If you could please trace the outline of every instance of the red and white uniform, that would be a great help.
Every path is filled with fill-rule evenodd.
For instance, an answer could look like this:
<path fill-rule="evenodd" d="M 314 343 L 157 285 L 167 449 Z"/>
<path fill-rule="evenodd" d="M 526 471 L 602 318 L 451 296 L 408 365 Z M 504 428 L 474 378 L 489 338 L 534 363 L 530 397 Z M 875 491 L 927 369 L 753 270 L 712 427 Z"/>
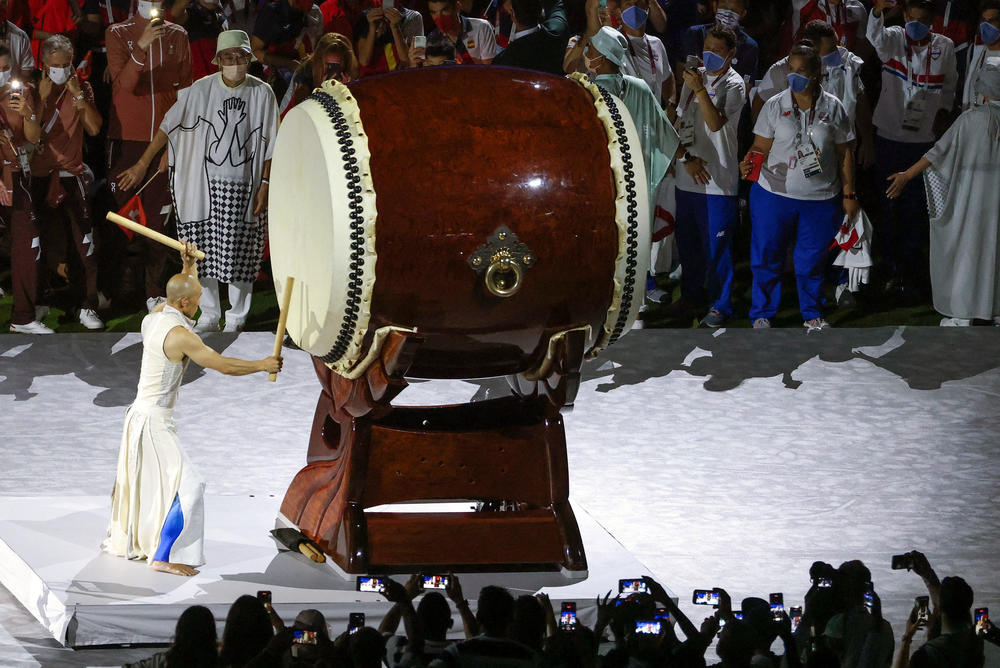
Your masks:
<path fill-rule="evenodd" d="M 832 25 L 839 38 L 839 43 L 853 52 L 857 52 L 856 44 L 865 37 L 866 10 L 859 0 L 792 0 L 792 13 L 785 36 L 786 42 L 785 52 L 789 51 L 794 44 L 801 39 L 801 33 L 809 22 L 815 20 L 823 20 Z"/>

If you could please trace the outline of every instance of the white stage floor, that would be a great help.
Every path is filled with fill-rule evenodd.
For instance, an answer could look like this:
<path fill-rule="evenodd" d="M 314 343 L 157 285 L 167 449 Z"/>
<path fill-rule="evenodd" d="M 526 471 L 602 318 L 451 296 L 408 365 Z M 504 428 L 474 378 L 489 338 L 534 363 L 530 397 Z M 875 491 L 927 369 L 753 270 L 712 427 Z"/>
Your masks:
<path fill-rule="evenodd" d="M 985 327 L 836 330 L 809 336 L 798 330 L 645 330 L 631 333 L 597 362 L 587 365 L 575 411 L 566 417 L 572 500 L 603 526 L 637 559 L 688 602 L 691 588 L 723 586 L 736 598 L 783 590 L 787 605 L 800 605 L 814 558 L 836 563 L 858 557 L 867 563 L 897 636 L 921 583 L 913 574 L 889 571 L 889 556 L 915 547 L 925 551 L 941 575 L 962 574 L 976 591 L 976 605 L 1000 610 L 1000 513 L 991 511 L 1000 501 L 1000 331 Z M 140 351 L 137 334 L 44 337 L 0 336 L 0 406 L 5 474 L 0 481 L 0 513 L 23 497 L 98 497 L 106 500 L 112 485 L 123 413 L 134 394 Z M 260 377 L 232 378 L 192 370 L 177 411 L 181 441 L 209 483 L 211 498 L 278 500 L 302 462 L 319 386 L 305 354 L 289 352 L 277 385 Z M 0 665 L 88 665 L 85 651 L 59 656 L 17 606 L 0 599 Z M 498 396 L 504 382 L 416 382 L 399 397 L 406 404 L 437 404 Z M 265 357 L 273 340 L 265 333 L 215 337 L 210 342 L 234 356 Z M 990 646 L 988 665 L 1000 665 L 997 651 Z M 98 533 L 104 530 L 97 508 L 91 509 Z M 704 610 L 682 605 L 691 616 Z"/>

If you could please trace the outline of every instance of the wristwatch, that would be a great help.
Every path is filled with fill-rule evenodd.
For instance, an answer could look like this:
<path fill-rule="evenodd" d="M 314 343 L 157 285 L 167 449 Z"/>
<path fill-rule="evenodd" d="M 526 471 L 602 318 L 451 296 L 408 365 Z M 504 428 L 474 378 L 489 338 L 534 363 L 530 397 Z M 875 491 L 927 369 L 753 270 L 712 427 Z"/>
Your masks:
<path fill-rule="evenodd" d="M 857 193 L 852 192 L 852 193 L 842 195 L 843 199 L 852 200 L 858 200 L 858 196 Z"/>
<path fill-rule="evenodd" d="M 682 157 L 682 161 L 684 162 L 688 162 L 694 159 L 695 156 L 694 156 L 687 151 L 686 150 L 684 154 Z"/>

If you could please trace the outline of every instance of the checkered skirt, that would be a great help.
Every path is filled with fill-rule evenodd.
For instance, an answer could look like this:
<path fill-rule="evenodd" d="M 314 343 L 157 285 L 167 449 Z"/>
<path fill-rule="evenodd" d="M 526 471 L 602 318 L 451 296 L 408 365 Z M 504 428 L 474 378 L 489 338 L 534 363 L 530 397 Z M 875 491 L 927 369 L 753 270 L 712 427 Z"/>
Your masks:
<path fill-rule="evenodd" d="M 206 258 L 199 262 L 199 274 L 213 278 L 225 283 L 254 281 L 259 271 L 265 240 L 266 220 L 263 216 L 255 218 L 254 222 L 248 222 L 243 218 L 253 196 L 252 183 L 210 177 L 209 184 L 211 202 L 209 219 L 204 221 L 178 222 L 178 236 L 193 242 L 206 253 Z"/>

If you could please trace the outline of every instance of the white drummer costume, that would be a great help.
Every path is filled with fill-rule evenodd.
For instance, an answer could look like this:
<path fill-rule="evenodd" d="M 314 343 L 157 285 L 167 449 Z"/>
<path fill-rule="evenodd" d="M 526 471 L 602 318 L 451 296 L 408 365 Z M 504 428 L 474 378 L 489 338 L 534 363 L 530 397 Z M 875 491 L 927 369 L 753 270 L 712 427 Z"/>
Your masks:
<path fill-rule="evenodd" d="M 204 288 L 201 307 L 203 318 L 219 320 L 218 281 L 230 284 L 230 300 L 240 302 L 248 310 L 252 284 L 259 270 L 264 246 L 265 219 L 253 214 L 255 196 L 260 186 L 265 162 L 271 159 L 277 129 L 278 111 L 273 92 L 264 81 L 249 75 L 236 87 L 226 86 L 220 72 L 202 78 L 178 93 L 178 100 L 165 115 L 160 128 L 168 137 L 171 188 L 179 237 L 191 241 L 206 252 L 206 259 L 199 262 L 199 276 Z M 247 313 L 227 314 L 227 325 L 242 325 Z M 234 287 L 240 294 L 234 299 Z"/>
<path fill-rule="evenodd" d="M 162 311 L 147 315 L 142 323 L 143 354 L 136 398 L 126 414 L 118 461 L 108 536 L 101 546 L 104 551 L 131 559 L 140 559 L 198 566 L 204 563 L 203 549 L 204 517 L 203 497 L 205 484 L 180 446 L 173 417 L 173 410 L 188 359 L 176 364 L 169 360 L 162 349 L 167 334 L 177 326 L 193 331 L 193 322 L 172 306 L 165 306 Z"/>

